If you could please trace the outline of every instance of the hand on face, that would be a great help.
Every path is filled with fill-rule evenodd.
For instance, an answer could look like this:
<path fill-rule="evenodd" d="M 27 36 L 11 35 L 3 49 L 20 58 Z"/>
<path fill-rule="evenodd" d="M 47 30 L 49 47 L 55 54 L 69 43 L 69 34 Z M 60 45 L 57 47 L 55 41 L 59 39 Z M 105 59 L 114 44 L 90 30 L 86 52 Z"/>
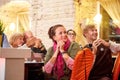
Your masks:
<path fill-rule="evenodd" d="M 58 48 L 60 52 L 64 52 L 64 48 L 65 42 L 62 40 L 61 40 L 57 42 L 57 48 Z"/>

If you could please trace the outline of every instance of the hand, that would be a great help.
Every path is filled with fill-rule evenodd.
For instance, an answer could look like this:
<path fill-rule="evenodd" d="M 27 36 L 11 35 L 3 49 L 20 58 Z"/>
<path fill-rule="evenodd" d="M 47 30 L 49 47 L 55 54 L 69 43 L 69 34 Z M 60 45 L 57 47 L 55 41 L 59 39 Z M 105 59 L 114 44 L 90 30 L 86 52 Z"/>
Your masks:
<path fill-rule="evenodd" d="M 43 47 L 42 46 L 42 43 L 40 39 L 35 39 L 35 43 L 34 47 L 39 48 Z"/>
<path fill-rule="evenodd" d="M 61 40 L 62 41 L 57 42 L 57 45 L 59 45 L 59 48 L 60 52 L 64 52 L 65 51 L 64 48 L 65 42 Z"/>
<path fill-rule="evenodd" d="M 104 41 L 106 40 L 100 39 L 100 41 L 104 46 L 109 47 L 110 46 L 109 42 Z"/>
<path fill-rule="evenodd" d="M 97 50 L 97 47 L 101 44 L 101 40 L 99 39 L 97 40 L 95 40 L 92 45 L 93 49 L 93 53 L 96 54 Z"/>

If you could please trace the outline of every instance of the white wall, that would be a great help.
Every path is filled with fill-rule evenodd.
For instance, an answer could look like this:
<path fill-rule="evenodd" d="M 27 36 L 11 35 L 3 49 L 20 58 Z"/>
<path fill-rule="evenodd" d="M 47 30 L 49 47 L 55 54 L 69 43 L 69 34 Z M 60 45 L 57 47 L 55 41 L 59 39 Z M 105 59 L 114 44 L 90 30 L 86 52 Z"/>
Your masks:
<path fill-rule="evenodd" d="M 46 47 L 47 48 L 51 46 L 52 45 L 52 41 L 48 38 L 48 34 L 47 33 L 49 28 L 54 25 L 57 24 L 63 24 L 66 28 L 67 29 L 73 28 L 74 24 L 74 20 L 75 12 L 73 0 L 31 0 L 31 4 L 32 6 L 30 10 L 31 12 L 30 17 L 31 15 L 31 29 L 34 34 L 38 37 L 41 38 Z"/>
<path fill-rule="evenodd" d="M 0 80 L 5 80 L 5 59 L 4 58 L 0 58 Z"/>

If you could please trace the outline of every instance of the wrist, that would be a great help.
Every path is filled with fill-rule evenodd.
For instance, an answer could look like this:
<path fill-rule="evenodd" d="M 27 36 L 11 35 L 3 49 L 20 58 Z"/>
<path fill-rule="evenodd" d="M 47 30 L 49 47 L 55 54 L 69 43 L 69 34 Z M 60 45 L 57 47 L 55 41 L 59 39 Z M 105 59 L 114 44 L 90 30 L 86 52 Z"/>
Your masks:
<path fill-rule="evenodd" d="M 60 53 L 65 54 L 67 53 L 67 51 L 63 51 Z"/>
<path fill-rule="evenodd" d="M 65 53 L 63 54 L 62 55 L 65 60 L 66 60 L 70 57 L 67 55 L 69 54 Z"/>

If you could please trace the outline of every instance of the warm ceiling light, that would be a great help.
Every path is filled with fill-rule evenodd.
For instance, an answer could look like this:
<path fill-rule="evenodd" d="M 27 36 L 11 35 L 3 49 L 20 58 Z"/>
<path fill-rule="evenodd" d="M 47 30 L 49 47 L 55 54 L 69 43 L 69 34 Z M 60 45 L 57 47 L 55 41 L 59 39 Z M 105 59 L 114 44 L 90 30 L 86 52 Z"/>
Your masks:
<path fill-rule="evenodd" d="M 9 30 L 10 29 L 12 31 L 16 30 L 15 29 L 15 23 L 11 23 L 10 26 Z"/>

